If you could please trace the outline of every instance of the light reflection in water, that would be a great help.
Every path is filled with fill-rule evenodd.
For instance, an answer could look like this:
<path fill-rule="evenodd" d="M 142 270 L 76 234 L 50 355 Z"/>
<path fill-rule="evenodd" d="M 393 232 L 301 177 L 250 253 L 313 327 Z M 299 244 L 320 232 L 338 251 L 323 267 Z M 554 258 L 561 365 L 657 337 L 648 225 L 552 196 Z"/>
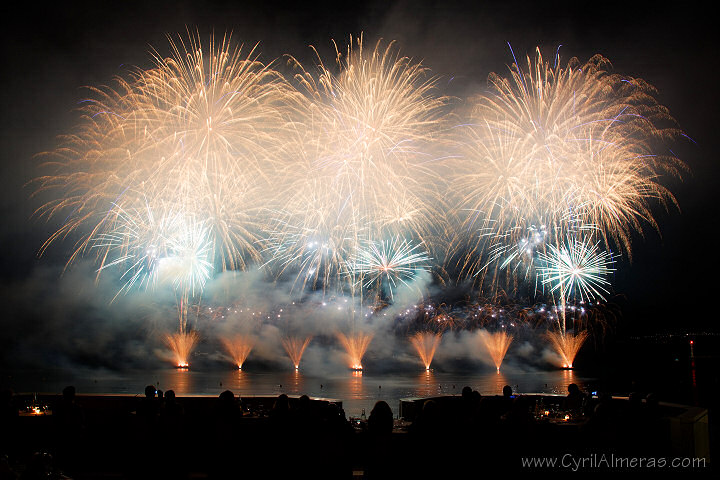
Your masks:
<path fill-rule="evenodd" d="M 184 370 L 168 368 L 162 370 L 125 372 L 121 374 L 101 372 L 83 372 L 82 378 L 74 380 L 79 394 L 91 394 L 96 393 L 141 395 L 146 385 L 156 383 L 161 390 L 173 389 L 178 397 L 190 395 L 205 395 L 216 396 L 228 388 L 237 395 L 251 395 L 275 397 L 281 393 L 336 399 L 341 401 L 348 416 L 359 416 L 363 407 L 368 413 L 378 400 L 386 400 L 397 415 L 400 399 L 442 395 L 459 395 L 464 386 L 468 386 L 484 395 L 500 395 L 504 385 L 511 385 L 515 393 L 550 393 L 566 395 L 568 383 L 575 383 L 584 391 L 590 391 L 593 381 L 582 377 L 574 370 L 542 370 L 520 371 L 505 369 L 498 375 L 495 369 L 476 373 L 453 373 L 433 371 L 419 373 L 381 373 L 344 371 L 324 374 L 301 372 L 259 372 L 246 369 L 202 370 L 195 368 Z M 31 387 L 15 386 L 16 392 L 29 391 L 60 392 L 68 383 L 67 375 L 37 380 Z"/>
<path fill-rule="evenodd" d="M 433 396 L 438 394 L 438 389 L 439 387 L 435 381 L 433 371 L 427 370 L 419 375 L 417 380 L 418 388 L 418 397 L 428 397 Z"/>
<path fill-rule="evenodd" d="M 158 387 L 162 390 L 173 389 L 176 395 L 186 395 L 194 392 L 195 386 L 194 377 L 189 369 L 177 368 L 173 368 L 169 373 L 162 381 L 158 381 Z"/>
<path fill-rule="evenodd" d="M 494 376 L 493 388 L 492 388 L 491 392 L 502 392 L 502 390 L 505 385 L 509 385 L 513 388 L 513 392 L 517 393 L 518 385 L 512 385 L 507 378 L 504 373 L 498 370 Z"/>
<path fill-rule="evenodd" d="M 302 374 L 301 374 L 299 370 L 296 370 L 291 374 L 290 381 L 291 388 L 289 393 L 296 394 L 303 394 L 304 386 L 304 378 Z"/>
<path fill-rule="evenodd" d="M 349 390 L 350 398 L 357 399 L 363 398 L 363 372 L 360 370 L 353 370 L 348 384 L 349 386 Z"/>
<path fill-rule="evenodd" d="M 235 373 L 235 379 L 236 381 L 233 386 L 234 391 L 239 395 L 251 390 L 252 384 L 251 380 L 248 375 L 239 368 Z"/>

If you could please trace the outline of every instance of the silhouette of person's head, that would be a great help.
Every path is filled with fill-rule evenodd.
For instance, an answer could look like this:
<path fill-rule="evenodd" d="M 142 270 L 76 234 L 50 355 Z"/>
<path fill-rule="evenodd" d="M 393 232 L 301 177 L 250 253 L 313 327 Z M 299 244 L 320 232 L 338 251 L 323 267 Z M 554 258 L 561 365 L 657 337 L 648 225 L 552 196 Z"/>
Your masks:
<path fill-rule="evenodd" d="M 389 404 L 385 401 L 380 400 L 376 402 L 370 414 L 371 416 L 374 414 L 379 415 L 385 418 L 389 417 L 392 418 L 393 414 Z"/>
<path fill-rule="evenodd" d="M 234 403 L 235 397 L 233 392 L 229 390 L 225 390 L 219 395 L 219 399 L 222 404 L 226 405 L 230 405 Z"/>
<path fill-rule="evenodd" d="M 289 397 L 285 394 L 280 394 L 277 398 L 274 404 L 274 409 L 277 410 L 289 410 Z"/>
<path fill-rule="evenodd" d="M 148 398 L 155 398 L 156 392 L 155 386 L 151 385 L 147 385 L 149 386 L 146 386 L 144 391 L 145 393 L 145 397 Z"/>
<path fill-rule="evenodd" d="M 422 415 L 427 419 L 433 419 L 433 420 L 437 418 L 439 414 L 439 407 L 437 403 L 433 400 L 428 400 L 423 403 Z"/>
<path fill-rule="evenodd" d="M 461 395 L 463 399 L 468 400 L 471 398 L 472 392 L 472 388 L 469 386 L 465 386 L 462 390 Z"/>
<path fill-rule="evenodd" d="M 69 402 L 74 400 L 76 394 L 76 390 L 74 386 L 67 386 L 62 390 L 63 398 L 64 400 Z"/>
<path fill-rule="evenodd" d="M 175 401 L 176 395 L 175 397 L 175 392 L 172 390 L 167 390 L 169 391 L 165 392 L 164 399 L 165 397 L 166 402 L 171 403 Z"/>
<path fill-rule="evenodd" d="M 393 423 L 393 413 L 388 403 L 382 400 L 375 403 L 368 420 L 368 428 L 373 433 L 384 434 L 388 434 L 392 433 Z"/>
<path fill-rule="evenodd" d="M 568 388 L 568 393 L 572 395 L 576 395 L 576 394 L 580 393 L 579 387 L 574 383 L 570 383 L 567 388 Z"/>
<path fill-rule="evenodd" d="M 506 397 L 510 397 L 512 394 L 512 390 L 511 386 L 507 385 L 505 385 L 502 390 L 503 396 Z"/>

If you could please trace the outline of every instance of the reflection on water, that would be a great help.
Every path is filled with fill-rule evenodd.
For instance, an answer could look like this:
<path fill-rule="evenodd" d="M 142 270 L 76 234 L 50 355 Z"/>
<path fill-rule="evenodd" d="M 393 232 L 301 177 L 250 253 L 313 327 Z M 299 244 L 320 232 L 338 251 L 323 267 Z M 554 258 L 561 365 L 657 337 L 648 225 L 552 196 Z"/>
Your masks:
<path fill-rule="evenodd" d="M 349 384 L 350 399 L 358 399 L 363 397 L 363 374 L 362 370 L 352 370 L 350 376 L 351 374 Z"/>
<path fill-rule="evenodd" d="M 519 391 L 519 384 L 512 385 L 508 380 L 504 373 L 498 370 L 494 376 L 491 375 L 491 377 L 494 381 L 492 382 L 493 388 L 489 391 L 496 392 L 502 392 L 503 387 L 506 385 L 510 385 L 513 389 L 514 393 L 515 392 Z"/>
<path fill-rule="evenodd" d="M 469 386 L 484 395 L 501 394 L 503 385 L 510 385 L 515 393 L 547 393 L 566 394 L 568 383 L 576 383 L 584 391 L 592 380 L 582 378 L 571 370 L 561 370 L 520 372 L 514 371 L 467 373 L 448 373 L 429 370 L 416 373 L 373 374 L 366 371 L 347 371 L 324 375 L 302 373 L 298 371 L 286 372 L 257 372 L 235 369 L 216 371 L 187 370 L 169 368 L 160 370 L 116 373 L 97 371 L 40 373 L 14 376 L 15 384 L 7 385 L 17 392 L 60 393 L 66 385 L 73 384 L 79 393 L 101 393 L 142 395 L 145 386 L 152 384 L 163 390 L 173 389 L 179 397 L 190 395 L 218 395 L 225 390 L 230 390 L 239 395 L 259 395 L 276 396 L 282 393 L 341 400 L 347 416 L 358 416 L 363 409 L 369 412 L 377 401 L 386 400 L 397 415 L 400 398 L 459 395 L 464 386 Z"/>
<path fill-rule="evenodd" d="M 563 374 L 563 384 L 568 385 L 572 383 L 576 383 L 575 381 L 575 377 L 574 373 L 572 369 L 564 369 L 566 370 L 562 370 Z"/>
<path fill-rule="evenodd" d="M 238 369 L 235 374 L 235 383 L 231 385 L 233 389 L 240 395 L 252 389 L 252 384 L 250 379 L 248 375 L 240 369 Z"/>
<path fill-rule="evenodd" d="M 296 394 L 300 394 L 304 388 L 303 377 L 301 373 L 296 369 L 291 376 L 290 389 L 290 393 Z"/>
<path fill-rule="evenodd" d="M 187 395 L 194 392 L 194 376 L 190 375 L 190 370 L 186 368 L 175 368 L 170 371 L 168 378 L 156 382 L 157 387 L 164 390 L 172 389 L 176 395 Z"/>
<path fill-rule="evenodd" d="M 417 379 L 418 387 L 418 396 L 423 397 L 429 397 L 435 395 L 437 392 L 437 385 L 435 384 L 433 372 L 430 370 L 426 370 L 419 375 Z"/>

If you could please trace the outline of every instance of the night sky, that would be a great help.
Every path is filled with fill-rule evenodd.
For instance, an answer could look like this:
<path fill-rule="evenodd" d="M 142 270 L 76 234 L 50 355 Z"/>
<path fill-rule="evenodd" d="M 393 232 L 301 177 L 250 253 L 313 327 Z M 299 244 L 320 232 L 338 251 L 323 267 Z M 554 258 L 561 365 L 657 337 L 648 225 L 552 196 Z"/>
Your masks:
<path fill-rule="evenodd" d="M 633 263 L 622 260 L 611 282 L 624 311 L 618 328 L 624 332 L 651 333 L 679 329 L 696 332 L 717 329 L 715 322 L 717 198 L 718 160 L 718 60 L 713 18 L 697 6 L 659 6 L 659 2 L 527 2 L 462 2 L 444 0 L 421 2 L 370 1 L 323 3 L 295 2 L 290 8 L 276 2 L 190 1 L 164 2 L 59 2 L 47 8 L 27 1 L 2 8 L 2 47 L 1 201 L 2 303 L 7 312 L 0 321 L 3 346 L 25 331 L 16 327 L 17 316 L 29 311 L 36 296 L 46 297 L 39 304 L 53 306 L 52 297 L 73 295 L 72 289 L 53 287 L 71 245 L 55 245 L 47 255 L 38 259 L 37 252 L 54 225 L 30 218 L 38 203 L 30 199 L 31 189 L 23 185 L 38 174 L 36 154 L 54 148 L 57 135 L 68 132 L 77 118 L 74 110 L 84 95 L 83 86 L 109 84 L 114 75 L 126 73 L 128 66 L 151 67 L 150 48 L 168 54 L 166 35 L 185 34 L 187 28 L 199 31 L 202 39 L 232 31 L 234 40 L 250 46 L 258 42 L 262 61 L 268 62 L 286 53 L 310 61 L 312 44 L 328 55 L 333 37 L 341 44 L 351 35 L 363 34 L 371 45 L 379 38 L 396 41 L 402 54 L 421 60 L 441 79 L 451 79 L 460 91 L 482 90 L 491 71 L 505 75 L 512 58 L 508 42 L 519 59 L 540 46 L 548 57 L 560 46 L 561 58 L 578 57 L 582 62 L 598 52 L 612 61 L 616 73 L 642 78 L 659 88 L 659 101 L 667 107 L 693 142 L 678 140 L 672 150 L 691 168 L 682 179 L 664 182 L 676 196 L 681 210 L 655 208 L 660 233 L 646 225 L 644 237 L 633 241 Z M 52 323 L 53 311 L 42 322 Z"/>

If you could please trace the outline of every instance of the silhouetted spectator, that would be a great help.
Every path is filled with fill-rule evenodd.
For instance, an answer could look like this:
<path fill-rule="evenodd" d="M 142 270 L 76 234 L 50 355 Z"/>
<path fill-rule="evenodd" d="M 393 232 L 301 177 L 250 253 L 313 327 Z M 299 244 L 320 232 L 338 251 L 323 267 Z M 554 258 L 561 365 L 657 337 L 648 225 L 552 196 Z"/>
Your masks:
<path fill-rule="evenodd" d="M 157 461 L 159 449 L 158 447 L 159 427 L 159 413 L 160 405 L 156 396 L 156 391 L 155 386 L 149 385 L 145 387 L 144 396 L 140 401 L 137 407 L 135 416 L 136 422 L 136 431 L 133 437 L 135 450 L 131 455 L 130 461 L 127 466 L 131 470 L 130 474 L 131 478 L 137 478 L 141 479 L 150 478 L 155 474 L 154 470 L 148 470 L 146 466 L 151 463 Z"/>
<path fill-rule="evenodd" d="M 151 429 L 156 426 L 160 408 L 160 404 L 156 396 L 157 391 L 153 385 L 149 385 L 145 387 L 145 396 L 141 401 L 137 409 L 137 418 L 144 427 Z"/>
<path fill-rule="evenodd" d="M 282 430 L 286 430 L 290 427 L 291 415 L 289 401 L 289 397 L 285 394 L 280 394 L 275 401 L 269 415 L 270 420 L 273 426 Z"/>
<path fill-rule="evenodd" d="M 442 439 L 447 438 L 442 412 L 439 404 L 433 400 L 428 400 L 424 402 L 423 407 L 418 417 L 411 425 L 409 431 L 412 436 L 414 446 L 412 448 L 419 452 L 425 451 L 432 446 L 433 452 L 433 460 L 426 462 L 421 462 L 410 466 L 417 469 L 406 478 L 443 478 L 441 473 L 444 469 L 441 462 L 435 460 L 439 458 L 443 458 L 450 453 L 451 448 L 450 444 L 455 442 L 438 442 L 438 439 Z M 455 446 L 451 447 L 456 451 Z"/>
<path fill-rule="evenodd" d="M 509 412 L 512 406 L 513 401 L 513 394 L 512 389 L 510 385 L 505 385 L 502 390 L 502 397 L 499 405 L 499 409 L 498 414 L 501 416 Z"/>
<path fill-rule="evenodd" d="M 473 409 L 472 394 L 472 388 L 469 386 L 464 386 L 461 392 L 460 407 L 457 411 L 455 416 L 455 420 L 459 426 L 467 423 L 471 417 Z"/>
<path fill-rule="evenodd" d="M 84 425 L 84 414 L 82 409 L 76 402 L 76 390 L 74 386 L 68 386 L 63 389 L 61 399 L 53 408 L 53 418 L 56 424 L 59 428 L 77 430 L 81 429 Z"/>
<path fill-rule="evenodd" d="M 411 432 L 417 435 L 425 437 L 435 437 L 441 433 L 443 425 L 440 408 L 437 402 L 433 400 L 428 400 L 424 402 L 422 410 L 419 416 L 411 425 Z"/>
<path fill-rule="evenodd" d="M 575 383 L 568 384 L 568 394 L 563 401 L 563 410 L 575 413 L 581 413 L 583 408 L 586 397 Z"/>
<path fill-rule="evenodd" d="M 214 408 L 212 421 L 213 429 L 212 436 L 213 440 L 210 455 L 211 463 L 210 478 L 230 478 L 233 471 L 237 466 L 240 455 L 237 443 L 242 434 L 239 430 L 242 413 L 241 405 L 232 391 L 226 390 L 220 394 Z"/>
<path fill-rule="evenodd" d="M 176 439 L 184 438 L 185 418 L 185 413 L 182 404 L 177 402 L 174 390 L 166 390 L 164 397 L 164 401 L 161 406 L 159 417 L 159 424 L 163 438 Z M 187 453 L 183 450 L 177 447 L 180 445 L 175 441 L 164 441 L 159 444 L 160 456 L 160 463 L 164 469 L 161 475 L 163 478 L 174 479 L 179 479 L 187 477 Z"/>
<path fill-rule="evenodd" d="M 606 449 L 617 444 L 619 435 L 617 414 L 614 410 L 611 395 L 601 392 L 598 396 L 598 400 L 589 419 L 582 429 L 587 446 L 592 449 Z"/>
<path fill-rule="evenodd" d="M 392 433 L 393 425 L 393 414 L 389 405 L 384 401 L 377 401 L 368 418 L 368 432 L 374 436 L 387 436 Z"/>
<path fill-rule="evenodd" d="M 85 419 L 83 410 L 76 402 L 76 391 L 74 386 L 68 386 L 63 389 L 61 400 L 53 407 L 53 421 L 55 428 L 55 432 L 57 448 L 57 462 L 65 469 L 73 470 L 81 458 L 81 453 L 83 449 L 82 440 L 83 431 L 85 427 Z"/>
<path fill-rule="evenodd" d="M 226 390 L 219 395 L 215 408 L 214 413 L 216 421 L 216 426 L 221 427 L 224 431 L 226 426 L 235 426 L 242 416 L 241 404 L 232 391 Z"/>
<path fill-rule="evenodd" d="M 175 392 L 172 390 L 168 390 L 164 396 L 164 401 L 161 406 L 160 411 L 160 420 L 162 428 L 168 433 L 178 433 L 181 429 L 185 414 L 183 406 L 177 402 Z"/>
<path fill-rule="evenodd" d="M 373 408 L 368 419 L 368 428 L 365 440 L 367 461 L 365 477 L 370 479 L 383 478 L 401 478 L 403 471 L 396 458 L 397 452 L 392 448 L 393 412 L 386 401 L 378 401 Z"/>

